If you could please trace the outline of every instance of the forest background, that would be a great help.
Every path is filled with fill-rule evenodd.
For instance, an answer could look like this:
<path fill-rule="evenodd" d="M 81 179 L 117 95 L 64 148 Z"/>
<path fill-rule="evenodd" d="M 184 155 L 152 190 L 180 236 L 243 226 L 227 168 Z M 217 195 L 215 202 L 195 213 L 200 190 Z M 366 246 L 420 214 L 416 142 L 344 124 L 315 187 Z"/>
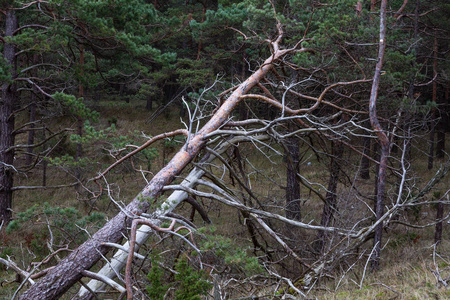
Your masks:
<path fill-rule="evenodd" d="M 449 199 L 449 148 L 446 138 L 450 129 L 449 107 L 449 4 L 443 0 L 356 1 L 352 0 L 308 1 L 304 0 L 180 1 L 107 0 L 103 1 L 1 1 L 0 116 L 0 259 L 1 297 L 28 299 L 106 299 L 111 298 L 194 299 L 201 296 L 222 299 L 313 297 L 328 299 L 445 298 L 450 296 Z"/>

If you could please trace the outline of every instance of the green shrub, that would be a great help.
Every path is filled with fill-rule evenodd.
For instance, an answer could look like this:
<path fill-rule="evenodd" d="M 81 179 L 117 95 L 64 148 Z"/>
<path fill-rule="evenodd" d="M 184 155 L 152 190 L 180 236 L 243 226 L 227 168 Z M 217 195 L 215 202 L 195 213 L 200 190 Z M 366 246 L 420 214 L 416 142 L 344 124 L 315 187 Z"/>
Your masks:
<path fill-rule="evenodd" d="M 151 299 L 162 300 L 170 288 L 174 289 L 174 300 L 201 300 L 200 296 L 207 294 L 208 290 L 212 288 L 212 283 L 207 281 L 205 273 L 201 270 L 197 270 L 188 264 L 188 260 L 184 257 L 178 260 L 175 266 L 176 273 L 173 281 L 165 283 L 164 280 L 164 271 L 159 265 L 159 256 L 153 256 L 151 269 L 147 276 L 150 284 L 146 287 L 147 293 Z M 170 281 L 168 275 L 166 281 Z"/>

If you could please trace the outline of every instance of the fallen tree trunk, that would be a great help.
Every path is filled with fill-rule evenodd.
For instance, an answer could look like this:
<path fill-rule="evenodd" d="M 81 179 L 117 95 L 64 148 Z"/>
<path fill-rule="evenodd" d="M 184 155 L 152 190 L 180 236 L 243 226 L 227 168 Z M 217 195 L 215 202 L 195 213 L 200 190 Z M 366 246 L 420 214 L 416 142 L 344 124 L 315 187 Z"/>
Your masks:
<path fill-rule="evenodd" d="M 97 274 L 112 279 L 116 277 L 126 265 L 128 255 L 129 243 L 128 241 L 122 246 L 123 250 L 118 250 L 110 261 L 110 263 L 105 265 Z M 181 191 L 174 191 L 164 202 L 161 206 L 162 208 L 155 211 L 152 215 L 152 219 L 157 222 L 159 219 L 175 209 L 178 205 L 188 197 L 188 193 L 180 190 Z M 180 185 L 187 188 L 194 188 L 197 184 L 198 180 L 206 173 L 202 168 L 195 167 L 182 182 Z M 151 236 L 152 230 L 149 226 L 143 225 L 138 229 L 136 237 L 136 243 L 135 252 Z M 215 153 L 219 155 L 223 153 L 236 143 L 244 142 L 250 140 L 250 138 L 243 136 L 238 136 L 224 142 L 216 149 Z M 91 280 L 87 285 L 93 293 L 101 291 L 105 288 L 106 284 L 97 280 Z M 78 294 L 79 299 L 90 299 L 92 296 L 90 291 L 84 287 L 82 287 Z M 208 154 L 200 161 L 199 165 L 206 165 L 212 162 L 217 156 Z M 264 140 L 270 137 L 267 135 L 261 135 L 256 137 L 252 137 L 253 140 Z M 159 223 L 155 223 L 158 227 Z"/>
<path fill-rule="evenodd" d="M 164 186 L 172 182 L 175 177 L 194 159 L 203 148 L 208 140 L 207 135 L 220 128 L 227 120 L 230 114 L 241 100 L 241 96 L 247 93 L 273 68 L 274 64 L 287 54 L 295 51 L 302 52 L 307 50 L 303 48 L 297 49 L 303 40 L 298 42 L 293 48 L 281 50 L 279 46 L 282 36 L 281 28 L 280 33 L 276 40 L 271 43 L 273 54 L 248 78 L 238 86 L 211 118 L 196 134 L 190 134 L 186 143 L 167 165 L 157 173 L 144 189 L 119 213 L 113 218 L 108 223 L 57 265 L 44 277 L 37 283 L 29 288 L 19 299 L 56 299 L 60 297 L 82 277 L 82 272 L 89 269 L 101 259 L 111 248 L 104 243 L 117 243 L 126 234 L 127 226 L 131 223 L 133 216 L 139 215 L 147 211 L 161 193 Z"/>

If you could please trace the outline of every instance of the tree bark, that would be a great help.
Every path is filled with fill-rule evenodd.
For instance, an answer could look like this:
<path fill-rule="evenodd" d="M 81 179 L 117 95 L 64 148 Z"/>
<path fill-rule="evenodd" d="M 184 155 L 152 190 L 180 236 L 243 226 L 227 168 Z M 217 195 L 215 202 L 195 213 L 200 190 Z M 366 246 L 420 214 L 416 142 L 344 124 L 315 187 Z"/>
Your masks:
<path fill-rule="evenodd" d="M 435 226 L 435 244 L 437 244 L 441 243 L 442 239 L 443 224 L 442 220 L 444 215 L 444 204 L 441 202 L 440 201 L 437 205 L 436 210 L 436 221 L 438 221 Z"/>
<path fill-rule="evenodd" d="M 437 87 L 437 82 L 436 78 L 437 74 L 437 55 L 438 45 L 437 38 L 437 34 L 435 31 L 434 36 L 434 43 L 433 50 L 434 54 L 433 67 L 433 78 L 434 78 L 432 86 L 432 102 L 431 115 L 430 128 L 429 142 L 428 165 L 429 170 L 433 168 L 434 156 L 435 133 L 436 121 L 436 109 Z"/>
<path fill-rule="evenodd" d="M 337 208 L 337 187 L 339 179 L 340 168 L 339 161 L 341 160 L 343 153 L 343 144 L 338 141 L 332 141 L 332 150 L 333 156 L 331 160 L 330 169 L 330 174 L 325 201 L 322 214 L 321 222 L 321 226 L 328 227 L 331 223 L 333 219 L 334 213 Z M 323 231 L 319 231 L 317 237 L 317 241 L 315 245 L 315 249 L 321 253 L 324 253 L 326 243 L 327 233 Z"/>
<path fill-rule="evenodd" d="M 35 136 L 35 129 L 34 131 L 35 126 L 34 123 L 36 119 L 36 96 L 32 90 L 31 95 L 31 100 L 32 102 L 30 106 L 29 113 L 30 131 L 29 129 L 28 134 L 27 145 L 28 143 L 26 158 L 26 165 L 31 165 L 33 161 L 33 152 L 34 148 L 32 145 L 34 144 Z"/>
<path fill-rule="evenodd" d="M 361 159 L 360 168 L 360 177 L 363 179 L 370 179 L 370 161 L 368 157 L 370 156 L 370 155 L 371 138 L 367 136 L 363 137 L 363 154 L 364 154 Z"/>
<path fill-rule="evenodd" d="M 147 96 L 146 106 L 146 110 L 151 111 L 153 108 L 153 97 L 149 95 L 150 96 Z"/>
<path fill-rule="evenodd" d="M 445 157 L 446 145 L 445 147 L 446 141 L 446 130 L 450 128 L 448 123 L 449 115 L 449 105 L 448 107 L 449 99 L 449 89 L 448 85 L 445 89 L 444 97 L 440 97 L 438 102 L 440 107 L 439 112 L 440 110 L 440 119 L 438 127 L 437 139 L 436 148 L 436 158 L 442 159 Z"/>
<path fill-rule="evenodd" d="M 12 214 L 12 191 L 14 176 L 14 152 L 13 147 L 15 142 L 14 127 L 14 107 L 17 101 L 17 89 L 14 81 L 7 82 L 2 85 L 2 97 L 0 103 L 0 224 L 6 224 L 11 220 Z M 4 43 L 4 57 L 10 67 L 11 77 L 12 81 L 16 75 L 16 47 L 12 44 Z M 12 37 L 18 25 L 15 10 L 11 9 L 6 9 L 5 32 L 5 36 Z"/>
<path fill-rule="evenodd" d="M 384 210 L 384 205 L 386 178 L 386 174 L 390 145 L 389 139 L 379 123 L 376 106 L 379 86 L 385 51 L 386 45 L 386 22 L 387 0 L 382 0 L 380 10 L 379 48 L 378 51 L 378 55 L 369 102 L 369 109 L 370 121 L 373 129 L 376 133 L 381 146 L 377 185 L 377 191 L 375 207 L 376 220 L 379 220 L 383 216 Z M 371 261 L 371 270 L 374 271 L 378 270 L 380 261 L 383 223 L 381 223 L 375 228 L 374 247 L 374 252 Z"/>
<path fill-rule="evenodd" d="M 83 121 L 84 121 L 82 117 L 78 115 L 77 117 L 76 115 L 77 121 L 77 134 L 81 137 L 83 134 Z M 80 76 L 83 76 L 84 58 L 84 50 L 83 45 L 80 45 L 80 56 L 79 60 L 81 72 Z M 83 150 L 82 144 L 77 142 L 76 147 L 76 154 L 75 159 L 77 162 L 81 159 Z M 84 87 L 80 77 L 78 87 L 78 97 L 79 99 L 83 99 L 84 95 Z M 81 170 L 80 166 L 76 166 L 75 174 L 77 179 L 80 180 L 81 178 Z"/>
<path fill-rule="evenodd" d="M 286 217 L 290 219 L 297 220 L 301 220 L 300 190 L 299 182 L 297 177 L 299 162 L 299 140 L 294 136 L 287 139 L 285 146 L 285 157 L 287 169 L 286 176 L 287 174 L 286 185 Z"/>
<path fill-rule="evenodd" d="M 241 100 L 241 96 L 247 93 L 273 68 L 273 64 L 286 54 L 290 53 L 293 49 L 282 50 L 278 49 L 278 42 L 281 38 L 281 35 L 273 45 L 274 52 L 261 66 L 234 91 L 211 118 L 197 133 L 193 135 L 167 165 L 159 171 L 142 191 L 120 212 L 90 238 L 64 259 L 50 271 L 37 283 L 29 288 L 19 299 L 56 299 L 61 296 L 82 277 L 81 271 L 89 269 L 108 252 L 109 247 L 103 246 L 102 243 L 109 242 L 115 243 L 122 238 L 131 222 L 125 213 L 133 215 L 138 215 L 148 210 L 162 192 L 163 187 L 173 181 L 176 176 L 194 159 L 207 142 L 207 135 L 216 130 L 225 123 L 231 113 Z"/>
<path fill-rule="evenodd" d="M 37 99 L 36 94 L 37 90 L 34 86 L 31 91 L 30 100 L 31 102 L 29 111 L 29 115 L 30 129 L 28 132 L 28 137 L 27 144 L 29 145 L 27 148 L 26 161 L 26 165 L 30 166 L 32 164 L 33 160 L 33 156 L 32 154 L 34 149 L 33 145 L 35 140 L 35 125 L 34 123 L 36 119 L 36 105 Z M 34 56 L 33 54 L 33 64 L 37 64 L 38 62 L 38 57 L 36 53 Z M 36 76 L 36 72 L 34 72 L 33 76 Z"/>

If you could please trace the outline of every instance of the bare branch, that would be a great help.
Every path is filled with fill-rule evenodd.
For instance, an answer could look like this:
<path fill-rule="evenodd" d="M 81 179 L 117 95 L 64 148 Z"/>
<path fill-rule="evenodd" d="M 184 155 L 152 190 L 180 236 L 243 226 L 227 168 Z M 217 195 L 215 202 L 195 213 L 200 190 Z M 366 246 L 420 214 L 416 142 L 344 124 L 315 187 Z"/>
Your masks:
<path fill-rule="evenodd" d="M 145 143 L 129 153 L 111 165 L 104 171 L 92 180 L 96 181 L 100 179 L 104 176 L 113 168 L 127 159 L 133 156 L 139 152 L 146 148 L 155 142 L 162 139 L 169 137 L 180 135 L 188 136 L 188 131 L 184 129 L 179 129 L 174 131 L 166 133 L 161 134 L 154 137 L 153 137 Z"/>

